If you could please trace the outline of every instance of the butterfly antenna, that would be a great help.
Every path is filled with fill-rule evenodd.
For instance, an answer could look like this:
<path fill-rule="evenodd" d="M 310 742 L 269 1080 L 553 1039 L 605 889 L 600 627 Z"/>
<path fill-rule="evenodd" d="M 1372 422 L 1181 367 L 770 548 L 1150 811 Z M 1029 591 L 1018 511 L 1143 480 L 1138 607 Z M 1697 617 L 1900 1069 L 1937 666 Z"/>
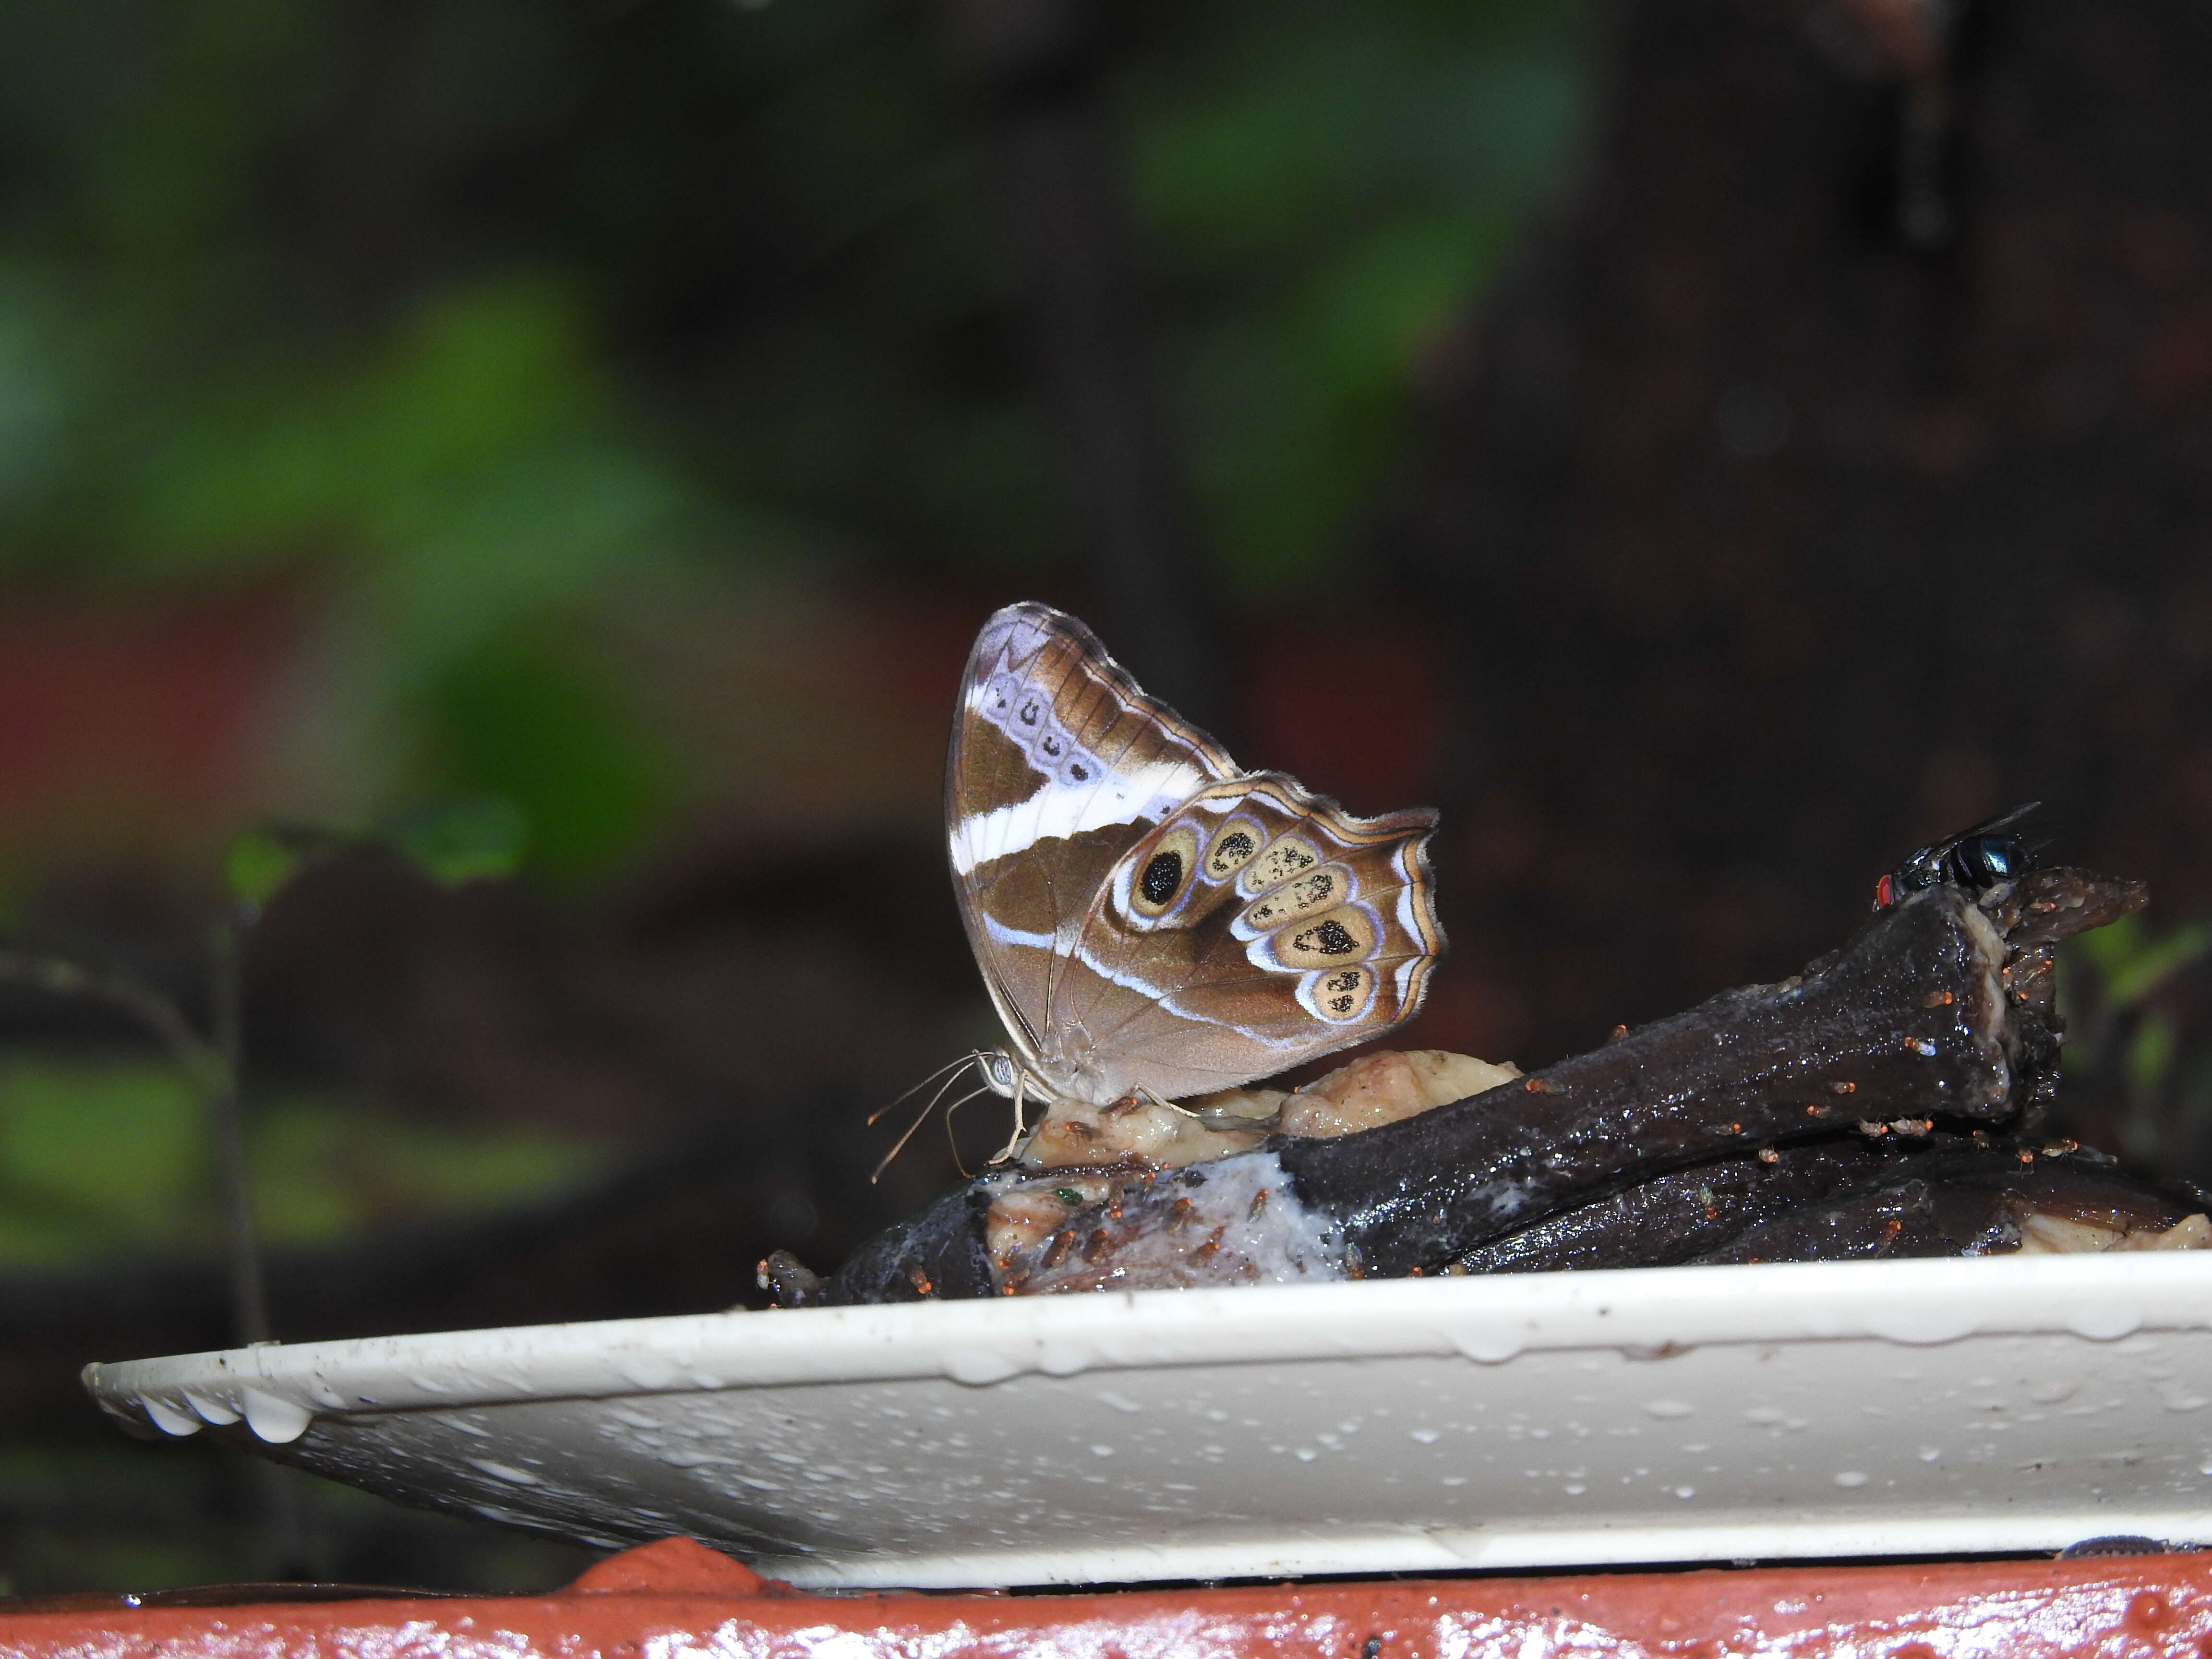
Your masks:
<path fill-rule="evenodd" d="M 981 1051 L 975 1051 L 935 1069 L 892 1100 L 869 1115 L 866 1121 L 866 1125 L 872 1127 L 887 1114 L 946 1073 L 966 1065 L 973 1063 L 981 1058 Z"/>
<path fill-rule="evenodd" d="M 916 1114 L 892 1146 L 872 1172 L 870 1181 L 872 1185 L 900 1153 L 958 1078 L 958 1069 L 940 1067 L 940 1072 L 951 1071 L 936 1091 Z M 958 1065 L 972 1063 L 981 1058 L 979 1054 L 970 1054 Z"/>

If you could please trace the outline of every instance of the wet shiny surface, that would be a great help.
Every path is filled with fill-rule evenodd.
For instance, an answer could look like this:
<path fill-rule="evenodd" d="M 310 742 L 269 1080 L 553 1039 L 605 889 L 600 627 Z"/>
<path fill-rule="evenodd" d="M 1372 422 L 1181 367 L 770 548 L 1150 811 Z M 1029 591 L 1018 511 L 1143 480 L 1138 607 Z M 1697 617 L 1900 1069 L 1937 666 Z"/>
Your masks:
<path fill-rule="evenodd" d="M 1791 1656 L 1793 1659 L 2042 1659 L 2061 1656 L 2196 1659 L 2212 1639 L 2212 1558 L 2161 1554 L 2084 1560 L 1310 1584 L 1036 1596 L 901 1595 L 837 1599 L 789 1595 L 684 1540 L 670 1540 L 603 1564 L 556 1596 L 85 1613 L 0 1613 L 0 1649 L 25 1659 L 280 1659 L 343 1654 L 366 1659 L 618 1656 L 620 1659 L 747 1659 L 817 1655 L 843 1659 L 1030 1654 L 1079 1659 L 1474 1659 L 1474 1656 Z"/>
<path fill-rule="evenodd" d="M 604 1543 L 689 1532 L 810 1586 L 963 1586 L 2046 1549 L 2111 1533 L 2212 1542 L 2212 1252 L 1662 1269 L 912 1304 L 481 1332 L 239 1352 L 99 1368 L 95 1394 L 143 1432 L 214 1431 L 407 1501 L 546 1527 Z"/>

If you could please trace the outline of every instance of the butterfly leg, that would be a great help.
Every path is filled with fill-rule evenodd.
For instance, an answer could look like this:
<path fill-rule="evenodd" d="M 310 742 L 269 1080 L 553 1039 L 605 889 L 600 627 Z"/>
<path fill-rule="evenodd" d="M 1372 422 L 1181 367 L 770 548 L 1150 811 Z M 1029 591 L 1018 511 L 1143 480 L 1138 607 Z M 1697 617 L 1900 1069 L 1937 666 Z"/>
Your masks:
<path fill-rule="evenodd" d="M 963 1179 L 972 1179 L 972 1172 L 969 1170 L 961 1157 L 957 1137 L 954 1132 L 953 1118 L 960 1108 L 988 1093 L 994 1092 L 987 1083 L 952 1100 L 945 1107 L 943 1118 L 948 1147 Z"/>
<path fill-rule="evenodd" d="M 1024 1086 L 1027 1080 L 1026 1073 L 1017 1069 L 1012 1097 L 1014 1128 L 1006 1146 L 988 1160 L 988 1167 L 994 1168 L 1007 1162 L 1018 1153 L 1029 1138 L 1030 1131 L 1025 1121 Z"/>
<path fill-rule="evenodd" d="M 1133 1091 L 1133 1097 L 1147 1104 L 1158 1106 L 1186 1117 L 1196 1120 L 1201 1115 L 1186 1107 L 1162 1097 L 1147 1086 L 1139 1084 Z"/>

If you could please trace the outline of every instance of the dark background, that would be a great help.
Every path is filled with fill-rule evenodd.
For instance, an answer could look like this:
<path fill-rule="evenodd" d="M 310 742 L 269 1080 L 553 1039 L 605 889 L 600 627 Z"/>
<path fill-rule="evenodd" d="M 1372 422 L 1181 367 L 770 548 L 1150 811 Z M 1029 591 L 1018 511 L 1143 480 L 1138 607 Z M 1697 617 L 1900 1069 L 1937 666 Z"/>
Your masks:
<path fill-rule="evenodd" d="M 2212 878 L 2212 22 L 2185 0 L 1264 0 L 1091 9 L 1072 0 L 94 0 L 0 12 L 0 919 L 20 949 L 100 962 L 211 1020 L 210 928 L 240 921 L 239 836 L 282 823 L 304 860 L 242 934 L 245 1146 L 276 1335 L 294 1339 L 707 1310 L 754 1298 L 753 1262 L 778 1244 L 823 1266 L 957 1173 L 933 1126 L 872 1187 L 895 1127 L 866 1115 L 992 1030 L 943 873 L 939 774 L 956 674 L 981 617 L 1018 596 L 1074 609 L 1147 681 L 1256 764 L 1283 767 L 1364 812 L 1431 801 L 1451 958 L 1407 1041 L 1537 1065 L 1735 982 L 1784 975 L 1854 925 L 1877 873 L 1916 844 L 2030 798 L 2048 856 L 2148 878 L 2154 907 L 2068 961 L 2069 1127 L 2153 1171 L 2212 1174 L 2212 1055 L 2200 1030 Z M 204 1103 L 127 1019 L 21 988 L 0 997 L 0 1571 L 17 1593 L 285 1575 L 501 1589 L 559 1583 L 580 1553 L 296 1480 L 294 1528 L 255 1465 L 216 1449 L 125 1442 L 77 1395 L 77 1366 L 235 1340 Z M 442 811 L 506 826 L 484 879 L 438 880 L 404 829 Z M 970 1162 L 1005 1131 L 988 1102 L 960 1120 Z"/>

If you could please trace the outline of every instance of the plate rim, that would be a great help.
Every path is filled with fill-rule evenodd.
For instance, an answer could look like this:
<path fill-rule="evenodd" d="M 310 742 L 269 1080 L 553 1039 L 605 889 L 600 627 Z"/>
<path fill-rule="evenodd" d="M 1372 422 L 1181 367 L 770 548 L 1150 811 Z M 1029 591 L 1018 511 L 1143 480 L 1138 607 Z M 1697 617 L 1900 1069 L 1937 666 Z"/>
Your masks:
<path fill-rule="evenodd" d="M 1715 1344 L 1874 1340 L 1925 1347 L 1973 1335 L 2053 1334 L 2105 1343 L 2142 1331 L 2212 1326 L 2212 1252 L 2177 1251 L 1636 1268 L 1178 1291 L 1161 1290 L 789 1310 L 750 1310 L 285 1343 L 87 1364 L 81 1379 L 94 1400 L 127 1429 L 167 1437 L 240 1423 L 271 1444 L 298 1439 L 317 1417 L 797 1385 L 941 1377 L 982 1387 L 1033 1371 L 1053 1376 L 1154 1367 L 1449 1354 L 1498 1364 L 1526 1352 L 1596 1347 L 1664 1352 Z"/>

